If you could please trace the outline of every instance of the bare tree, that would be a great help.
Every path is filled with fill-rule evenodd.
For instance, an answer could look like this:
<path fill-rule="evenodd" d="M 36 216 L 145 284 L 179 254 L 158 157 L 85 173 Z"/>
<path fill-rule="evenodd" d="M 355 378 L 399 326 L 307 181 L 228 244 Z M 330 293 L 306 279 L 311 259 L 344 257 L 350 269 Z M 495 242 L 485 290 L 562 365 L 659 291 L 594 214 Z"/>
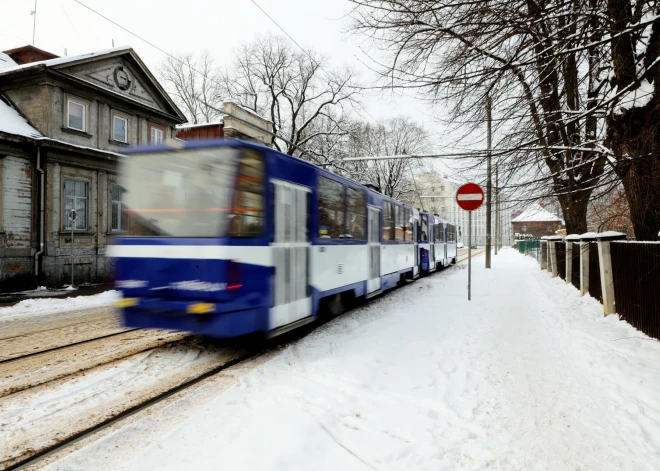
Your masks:
<path fill-rule="evenodd" d="M 388 156 L 406 154 L 417 154 L 424 153 L 428 147 L 428 137 L 424 128 L 419 124 L 406 117 L 397 117 L 386 120 L 382 120 L 375 124 L 363 123 L 357 126 L 351 134 L 349 141 L 349 154 L 354 157 L 369 156 Z M 414 159 L 390 159 L 384 160 L 355 161 L 351 165 L 347 165 L 346 171 L 355 176 L 362 182 L 378 186 L 383 194 L 396 198 L 412 201 L 414 197 L 413 169 L 419 167 L 419 162 Z"/>
<path fill-rule="evenodd" d="M 652 0 L 608 0 L 606 13 L 610 21 L 609 25 L 611 52 L 613 68 L 610 78 L 613 87 L 607 121 L 607 145 L 614 151 L 615 169 L 622 181 L 630 208 L 630 214 L 636 238 L 640 240 L 658 240 L 660 225 L 660 93 L 658 85 L 660 81 L 660 21 L 658 17 L 659 2 Z"/>
<path fill-rule="evenodd" d="M 240 47 L 235 53 L 233 65 L 224 72 L 223 80 L 228 94 L 242 105 L 267 117 L 273 122 L 274 133 L 286 139 L 289 143 L 276 139 L 274 144 L 277 149 L 291 155 L 302 155 L 301 148 L 310 151 L 304 158 L 320 153 L 314 151 L 313 145 L 323 141 L 323 137 L 339 137 L 348 134 L 348 112 L 357 104 L 358 90 L 354 85 L 355 75 L 349 70 L 328 70 L 327 58 L 312 51 L 300 51 L 282 38 L 275 36 L 264 36 Z"/>
<path fill-rule="evenodd" d="M 555 196 L 559 199 L 569 232 L 585 232 L 587 227 L 587 204 L 592 191 L 601 184 L 609 152 L 601 144 L 603 110 L 597 113 L 600 100 L 606 92 L 607 80 L 602 70 L 603 56 L 595 45 L 604 37 L 603 21 L 598 11 L 604 0 L 591 0 L 587 2 L 529 1 L 441 0 L 435 2 L 394 0 L 352 0 L 356 5 L 354 28 L 369 35 L 382 47 L 388 62 L 380 68 L 389 86 L 417 89 L 429 94 L 434 101 L 451 104 L 451 121 L 470 135 L 485 121 L 485 104 L 490 100 L 495 111 L 495 131 L 502 137 L 496 147 L 495 155 L 499 160 L 505 190 L 527 195 L 527 199 Z M 468 151 L 465 155 L 473 160 L 472 167 L 483 167 L 486 154 Z"/>
<path fill-rule="evenodd" d="M 194 124 L 211 122 L 220 118 L 220 114 L 215 108 L 219 108 L 222 102 L 222 98 L 225 93 L 225 88 L 219 72 L 216 68 L 212 57 L 208 51 L 204 51 L 198 54 L 188 53 L 174 54 L 165 58 L 159 70 L 159 76 L 165 87 L 178 105 L 184 112 L 190 121 Z"/>

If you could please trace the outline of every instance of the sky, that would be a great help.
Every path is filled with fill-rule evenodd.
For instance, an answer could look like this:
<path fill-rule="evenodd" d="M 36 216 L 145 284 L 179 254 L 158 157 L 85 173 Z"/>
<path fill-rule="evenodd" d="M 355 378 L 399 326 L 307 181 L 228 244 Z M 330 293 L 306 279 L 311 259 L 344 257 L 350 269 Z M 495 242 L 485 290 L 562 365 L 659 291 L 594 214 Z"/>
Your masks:
<path fill-rule="evenodd" d="M 301 46 L 314 49 L 328 56 L 332 66 L 349 65 L 358 72 L 361 84 L 375 84 L 377 77 L 370 67 L 375 67 L 374 59 L 380 59 L 363 36 L 356 36 L 349 31 L 352 4 L 347 0 L 189 0 L 184 2 L 172 0 L 37 0 L 35 46 L 59 55 L 74 55 L 112 47 L 130 45 L 150 68 L 155 72 L 165 56 L 162 52 L 112 23 L 109 19 L 168 53 L 193 51 L 207 49 L 211 52 L 218 64 L 229 64 L 232 49 L 242 43 L 251 41 L 258 34 L 283 34 L 276 24 L 256 5 L 254 1 Z M 424 125 L 429 134 L 432 147 L 429 152 L 451 152 L 447 127 L 437 118 L 442 118 L 442 106 L 430 106 L 422 100 L 401 93 L 370 91 L 363 95 L 365 110 L 361 116 L 368 121 L 402 115 L 408 116 Z M 0 51 L 32 43 L 35 0 L 0 0 Z M 81 3 L 107 17 L 107 20 L 86 8 Z"/>

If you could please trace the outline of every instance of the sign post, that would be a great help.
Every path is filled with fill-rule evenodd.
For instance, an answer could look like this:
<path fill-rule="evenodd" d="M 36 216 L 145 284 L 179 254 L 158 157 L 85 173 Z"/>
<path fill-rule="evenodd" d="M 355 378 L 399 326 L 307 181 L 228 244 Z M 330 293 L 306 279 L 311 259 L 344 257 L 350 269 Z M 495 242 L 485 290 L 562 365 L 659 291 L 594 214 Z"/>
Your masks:
<path fill-rule="evenodd" d="M 468 284 L 468 300 L 471 300 L 471 248 L 472 244 L 471 233 L 472 220 L 471 216 L 472 212 L 477 209 L 483 204 L 484 198 L 484 193 L 480 186 L 473 183 L 466 183 L 457 189 L 456 198 L 458 206 L 462 209 L 469 212 L 468 217 Z"/>
<path fill-rule="evenodd" d="M 75 287 L 74 286 L 74 225 L 77 218 L 76 211 L 72 209 L 68 216 L 71 221 L 71 288 Z"/>

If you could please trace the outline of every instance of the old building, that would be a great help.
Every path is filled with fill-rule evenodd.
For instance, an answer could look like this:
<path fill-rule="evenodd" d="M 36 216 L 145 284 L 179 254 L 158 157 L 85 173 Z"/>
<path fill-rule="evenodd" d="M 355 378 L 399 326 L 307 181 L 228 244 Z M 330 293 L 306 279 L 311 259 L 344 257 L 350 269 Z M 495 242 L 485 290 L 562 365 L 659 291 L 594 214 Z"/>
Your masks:
<path fill-rule="evenodd" d="M 546 236 L 556 235 L 556 231 L 561 230 L 564 226 L 562 220 L 557 216 L 553 214 L 540 205 L 535 205 L 524 210 L 511 220 L 514 234 L 526 234 L 531 235 L 535 238 Z"/>
<path fill-rule="evenodd" d="M 109 238 L 125 229 L 121 215 L 122 191 L 117 182 L 117 164 L 127 146 L 157 144 L 174 137 L 176 125 L 186 121 L 185 117 L 138 56 L 131 48 L 118 48 L 84 55 L 59 58 L 31 46 L 0 53 L 0 291 L 25 288 L 37 282 L 59 287 L 68 281 L 73 250 L 76 282 L 103 282 L 110 270 L 104 257 Z M 72 222 L 69 216 L 74 208 L 78 217 Z M 73 247 L 71 237 L 72 227 L 74 234 Z"/>
<path fill-rule="evenodd" d="M 272 122 L 260 116 L 253 111 L 243 107 L 232 101 L 228 100 L 223 103 L 224 116 L 218 122 L 197 124 L 186 124 L 177 126 L 177 132 L 176 137 L 182 140 L 216 139 L 225 138 L 239 139 L 264 145 L 271 146 L 273 141 L 272 132 Z"/>

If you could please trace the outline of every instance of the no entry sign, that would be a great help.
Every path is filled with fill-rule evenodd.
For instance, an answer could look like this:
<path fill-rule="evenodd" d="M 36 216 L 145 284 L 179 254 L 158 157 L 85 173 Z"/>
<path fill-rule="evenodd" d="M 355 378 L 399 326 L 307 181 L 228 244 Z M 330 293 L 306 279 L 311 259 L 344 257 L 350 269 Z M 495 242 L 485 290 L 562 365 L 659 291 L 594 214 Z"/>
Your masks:
<path fill-rule="evenodd" d="M 473 211 L 479 208 L 483 204 L 484 198 L 484 193 L 479 185 L 472 183 L 466 183 L 457 189 L 456 198 L 457 203 L 461 209 L 468 211 Z"/>

